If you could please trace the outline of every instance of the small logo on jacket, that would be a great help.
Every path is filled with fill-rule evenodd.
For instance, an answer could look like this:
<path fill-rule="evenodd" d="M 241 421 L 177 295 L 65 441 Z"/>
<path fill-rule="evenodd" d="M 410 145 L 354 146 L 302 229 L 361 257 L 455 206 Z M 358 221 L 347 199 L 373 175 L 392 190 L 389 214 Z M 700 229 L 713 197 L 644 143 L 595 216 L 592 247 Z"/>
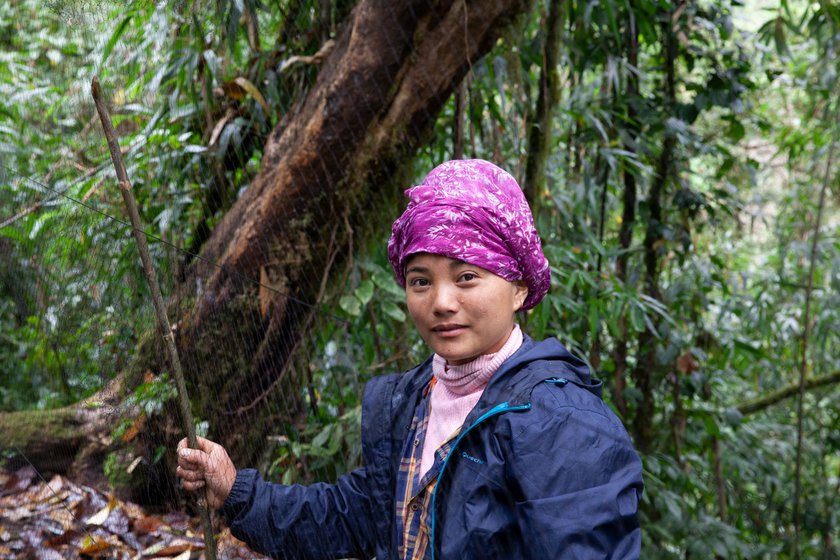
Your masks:
<path fill-rule="evenodd" d="M 478 464 L 485 464 L 485 461 L 481 459 L 475 457 L 465 452 L 462 452 L 462 457 L 467 459 Z"/>

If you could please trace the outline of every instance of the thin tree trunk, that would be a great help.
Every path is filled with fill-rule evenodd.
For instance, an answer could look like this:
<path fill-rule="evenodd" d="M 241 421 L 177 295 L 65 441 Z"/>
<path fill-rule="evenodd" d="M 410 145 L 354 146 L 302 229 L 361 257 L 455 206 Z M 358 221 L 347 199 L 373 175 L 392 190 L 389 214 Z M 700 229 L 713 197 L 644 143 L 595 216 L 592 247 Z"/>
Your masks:
<path fill-rule="evenodd" d="M 808 275 L 806 280 L 805 293 L 804 328 L 800 346 L 799 389 L 797 399 L 797 439 L 795 468 L 794 507 L 793 511 L 795 540 L 794 545 L 794 557 L 798 560 L 800 556 L 801 502 L 801 492 L 802 450 L 804 438 L 804 398 L 808 368 L 807 363 L 808 346 L 811 329 L 811 304 L 814 278 L 816 266 L 818 242 L 828 188 L 831 181 L 833 157 L 840 133 L 840 98 L 838 98 L 835 110 L 834 137 L 828 155 L 824 178 L 820 193 L 816 219 L 814 224 L 810 252 L 810 261 Z"/>
<path fill-rule="evenodd" d="M 462 81 L 456 90 L 455 99 L 455 109 L 453 133 L 453 159 L 463 159 L 464 153 L 464 130 L 465 108 L 465 83 Z"/>
<path fill-rule="evenodd" d="M 616 260 L 615 274 L 618 281 L 625 285 L 627 281 L 627 270 L 633 231 L 635 223 L 637 196 L 636 177 L 626 166 L 622 172 L 624 185 L 622 196 L 622 219 L 619 231 L 619 253 Z M 618 324 L 620 335 L 615 344 L 613 355 L 615 366 L 611 391 L 613 402 L 623 418 L 627 418 L 628 410 L 624 395 L 626 385 L 625 376 L 627 368 L 628 342 L 628 327 L 626 318 L 621 316 Z M 635 153 L 635 140 L 638 134 L 636 103 L 639 93 L 638 74 L 629 71 L 627 78 L 626 106 L 629 135 L 633 143 L 625 142 L 623 149 Z M 626 36 L 627 64 L 634 68 L 638 68 L 638 32 L 635 21 L 634 3 L 630 1 Z"/>
<path fill-rule="evenodd" d="M 558 70 L 560 42 L 563 20 L 562 16 L 563 0 L 548 0 L 549 7 L 545 26 L 546 30 L 542 53 L 543 63 L 538 85 L 539 89 L 536 105 L 535 115 L 530 124 L 525 175 L 523 187 L 526 197 L 534 208 L 539 208 L 545 186 L 546 164 L 550 150 L 553 114 L 559 95 L 559 74 Z"/>
<path fill-rule="evenodd" d="M 596 157 L 595 169 L 600 179 L 601 187 L 598 214 L 598 226 L 597 234 L 599 242 L 603 247 L 606 219 L 607 197 L 609 173 L 609 166 L 603 162 L 603 158 L 600 151 L 599 151 Z M 601 352 L 602 348 L 600 323 L 600 315 L 595 323 L 590 352 L 590 363 L 595 370 L 599 369 L 601 364 Z M 596 276 L 598 279 L 598 288 L 597 299 L 600 299 L 600 295 L 603 288 L 602 270 L 603 262 L 603 255 L 599 252 L 596 264 Z M 624 411 L 619 410 L 623 417 Z M 598 172 L 599 167 L 603 168 Z"/>
<path fill-rule="evenodd" d="M 657 244 L 661 238 L 662 222 L 662 197 L 672 172 L 675 143 L 675 136 L 666 131 L 662 149 L 657 164 L 656 172 L 647 201 L 649 214 L 644 242 L 645 288 L 646 294 L 656 300 L 661 299 L 659 288 L 659 260 Z M 635 385 L 642 395 L 635 415 L 633 425 L 637 444 L 644 453 L 651 450 L 653 439 L 653 418 L 655 410 L 654 380 L 659 369 L 656 360 L 656 341 L 655 334 L 649 327 L 639 334 L 639 357 L 632 373 Z M 662 24 L 665 74 L 665 103 L 666 115 L 672 115 L 676 103 L 675 82 L 675 65 L 678 48 L 674 32 L 673 11 Z M 654 327 L 656 322 L 652 319 Z"/>
<path fill-rule="evenodd" d="M 722 461 L 719 438 L 715 437 L 711 437 L 711 444 L 713 456 L 714 473 L 717 490 L 718 510 L 720 520 L 724 523 L 728 523 L 728 515 L 726 491 L 725 481 L 722 470 Z"/>

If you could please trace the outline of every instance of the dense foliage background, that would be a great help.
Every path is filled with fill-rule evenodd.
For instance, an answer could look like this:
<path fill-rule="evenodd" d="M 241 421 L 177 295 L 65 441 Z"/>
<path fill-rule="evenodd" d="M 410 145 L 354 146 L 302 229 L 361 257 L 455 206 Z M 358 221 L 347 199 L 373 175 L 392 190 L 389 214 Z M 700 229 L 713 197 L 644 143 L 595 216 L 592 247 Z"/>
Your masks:
<path fill-rule="evenodd" d="M 593 1 L 539 1 L 471 71 L 438 118 L 434 135 L 408 165 L 415 182 L 445 158 L 476 157 L 493 160 L 519 178 L 533 206 L 552 269 L 552 292 L 522 323 L 533 337 L 555 336 L 590 363 L 607 385 L 607 400 L 626 424 L 644 458 L 646 485 L 643 508 L 644 558 L 837 558 L 840 553 L 840 349 L 838 136 L 840 132 L 840 7 L 829 1 L 745 0 Z M 234 0 L 128 3 L 12 0 L 0 7 L 0 411 L 58 408 L 86 398 L 131 364 L 135 346 L 149 330 L 148 297 L 125 226 L 106 217 L 123 215 L 87 87 L 92 74 L 99 74 L 109 99 L 164 285 L 176 285 L 217 222 L 257 174 L 268 133 L 315 82 L 321 52 L 354 5 L 346 0 Z M 384 242 L 402 199 L 367 205 L 369 227 L 352 235 L 348 260 L 330 275 L 298 361 L 307 413 L 271 442 L 250 442 L 264 452 L 264 470 L 284 483 L 332 477 L 359 462 L 359 394 L 366 379 L 381 372 L 407 368 L 427 353 L 406 319 L 402 294 L 389 273 Z M 173 398 L 164 375 L 149 375 L 133 394 L 114 435 L 121 437 Z M 113 484 L 124 483 L 139 452 L 115 446 L 104 467 Z M 162 460 L 166 446 L 151 439 L 148 461 Z"/>

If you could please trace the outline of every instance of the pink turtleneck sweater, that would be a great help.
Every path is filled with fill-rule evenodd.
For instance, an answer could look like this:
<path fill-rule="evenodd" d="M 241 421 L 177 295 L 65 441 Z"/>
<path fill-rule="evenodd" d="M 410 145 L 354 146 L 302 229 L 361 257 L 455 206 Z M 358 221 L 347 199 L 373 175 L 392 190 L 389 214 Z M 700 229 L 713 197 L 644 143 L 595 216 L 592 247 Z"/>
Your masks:
<path fill-rule="evenodd" d="M 421 479 L 434 463 L 435 452 L 443 444 L 462 426 L 467 416 L 477 403 L 487 383 L 505 360 L 509 357 L 522 345 L 523 337 L 520 327 L 516 323 L 507 341 L 500 350 L 495 353 L 482 355 L 472 361 L 462 365 L 448 365 L 445 359 L 435 354 L 433 358 L 433 373 L 437 380 L 433 387 L 431 395 L 431 410 L 423 446 L 420 470 Z"/>

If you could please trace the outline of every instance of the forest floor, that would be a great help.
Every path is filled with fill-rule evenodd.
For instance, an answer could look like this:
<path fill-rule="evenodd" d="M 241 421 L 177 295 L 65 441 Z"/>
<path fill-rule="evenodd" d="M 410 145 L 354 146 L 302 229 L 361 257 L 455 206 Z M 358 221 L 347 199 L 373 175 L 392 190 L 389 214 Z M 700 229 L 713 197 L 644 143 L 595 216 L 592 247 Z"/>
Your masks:
<path fill-rule="evenodd" d="M 15 472 L 0 471 L 0 558 L 51 560 L 80 558 L 131 559 L 174 558 L 178 560 L 197 560 L 205 558 L 201 527 L 199 519 L 180 512 L 159 515 L 149 514 L 136 504 L 124 502 L 90 487 L 78 485 L 57 474 L 48 481 L 43 480 L 32 467 L 25 467 Z M 250 550 L 226 529 L 217 535 L 218 560 L 266 558 Z"/>

